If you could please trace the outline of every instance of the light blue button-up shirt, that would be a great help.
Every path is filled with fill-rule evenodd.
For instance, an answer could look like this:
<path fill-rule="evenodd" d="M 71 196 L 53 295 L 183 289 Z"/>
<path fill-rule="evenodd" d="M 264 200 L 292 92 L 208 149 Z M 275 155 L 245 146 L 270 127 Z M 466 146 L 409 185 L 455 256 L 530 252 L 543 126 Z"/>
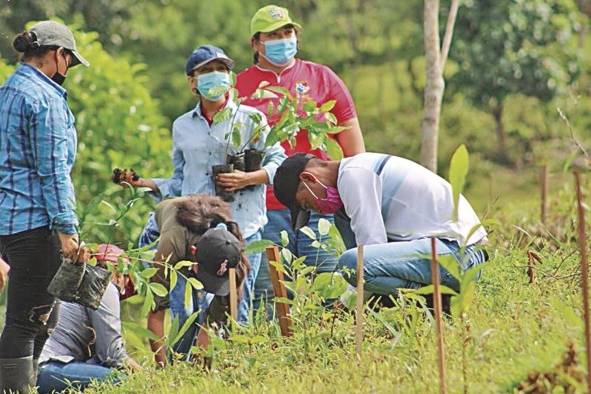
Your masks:
<path fill-rule="evenodd" d="M 77 140 L 74 117 L 68 106 L 66 91 L 33 66 L 21 64 L 0 89 L 0 235 L 14 234 L 48 225 L 64 233 L 75 234 L 78 221 L 75 212 L 75 197 L 70 175 L 75 158 Z"/>
<path fill-rule="evenodd" d="M 272 182 L 276 170 L 286 157 L 283 149 L 279 143 L 265 149 L 264 144 L 269 131 L 265 116 L 254 108 L 242 105 L 238 106 L 230 100 L 227 105 L 232 114 L 222 122 L 210 125 L 203 115 L 199 104 L 191 111 L 182 115 L 173 122 L 173 143 L 172 156 L 174 171 L 171 178 L 154 180 L 160 191 L 160 198 L 200 193 L 215 195 L 215 186 L 211 171 L 213 165 L 226 164 L 226 154 L 237 154 L 240 148 L 231 143 L 227 145 L 227 135 L 234 117 L 234 122 L 241 125 L 241 140 L 246 144 L 257 124 L 251 119 L 251 115 L 257 113 L 261 115 L 264 126 L 261 132 L 261 138 L 249 144 L 246 149 L 253 148 L 264 151 L 262 167 L 267 173 L 269 181 Z M 265 197 L 266 185 L 256 185 L 255 187 L 234 192 L 235 201 L 230 203 L 234 220 L 238 223 L 245 239 L 254 234 L 267 223 Z"/>

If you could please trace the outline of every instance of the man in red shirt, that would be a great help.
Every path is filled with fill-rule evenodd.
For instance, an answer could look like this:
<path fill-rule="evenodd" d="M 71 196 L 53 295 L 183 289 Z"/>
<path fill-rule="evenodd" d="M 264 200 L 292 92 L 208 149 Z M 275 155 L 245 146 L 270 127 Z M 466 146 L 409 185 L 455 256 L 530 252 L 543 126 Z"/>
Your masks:
<path fill-rule="evenodd" d="M 335 136 L 346 158 L 365 151 L 363 138 L 352 97 L 343 81 L 327 66 L 296 58 L 298 32 L 301 26 L 290 18 L 287 9 L 272 5 L 258 9 L 251 21 L 250 29 L 252 46 L 254 54 L 254 64 L 238 74 L 236 86 L 240 96 L 245 99 L 244 104 L 254 107 L 267 114 L 269 102 L 273 102 L 275 109 L 281 97 L 265 98 L 255 98 L 251 97 L 262 81 L 266 81 L 272 86 L 279 86 L 287 89 L 302 102 L 312 100 L 319 104 L 336 99 L 336 103 L 331 111 L 344 130 Z M 279 243 L 281 231 L 286 230 L 289 236 L 289 249 L 297 256 L 306 256 L 306 264 L 317 266 L 319 272 L 333 272 L 337 262 L 336 256 L 311 246 L 312 241 L 304 233 L 292 231 L 290 211 L 278 201 L 273 192 L 272 188 L 268 186 L 266 203 L 268 222 L 264 229 L 263 238 Z M 288 156 L 301 152 L 313 154 L 323 159 L 329 158 L 325 151 L 312 150 L 306 130 L 299 130 L 296 139 L 296 144 L 293 148 L 286 140 L 282 145 Z M 273 292 L 270 282 L 267 262 L 264 257 L 255 287 L 255 308 L 263 297 L 269 300 Z M 311 216 L 308 226 L 318 234 L 318 219 L 323 218 L 333 222 L 333 216 L 315 213 Z M 279 115 L 275 113 L 267 119 L 271 126 L 279 120 Z"/>

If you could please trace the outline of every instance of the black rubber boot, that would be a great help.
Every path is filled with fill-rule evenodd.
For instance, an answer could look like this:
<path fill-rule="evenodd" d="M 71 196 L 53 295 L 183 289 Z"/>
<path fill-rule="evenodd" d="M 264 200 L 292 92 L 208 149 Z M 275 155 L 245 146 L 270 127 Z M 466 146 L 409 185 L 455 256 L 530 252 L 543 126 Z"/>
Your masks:
<path fill-rule="evenodd" d="M 23 394 L 28 394 L 36 385 L 33 364 L 33 356 L 9 359 L 0 359 L 0 393 L 10 393 L 15 392 Z"/>

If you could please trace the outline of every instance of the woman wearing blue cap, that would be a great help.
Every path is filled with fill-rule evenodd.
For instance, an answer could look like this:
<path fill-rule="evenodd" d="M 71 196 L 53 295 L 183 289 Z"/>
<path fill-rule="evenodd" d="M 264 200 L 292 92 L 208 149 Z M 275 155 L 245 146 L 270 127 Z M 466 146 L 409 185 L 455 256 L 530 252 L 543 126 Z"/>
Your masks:
<path fill-rule="evenodd" d="M 247 244 L 261 239 L 262 228 L 266 224 L 265 185 L 270 184 L 277 168 L 286 157 L 283 148 L 278 144 L 265 148 L 265 139 L 269 131 L 265 116 L 255 108 L 236 104 L 230 99 L 231 79 L 230 71 L 234 63 L 221 49 L 211 45 L 205 45 L 197 48 L 188 58 L 185 70 L 190 88 L 199 99 L 195 108 L 176 119 L 173 125 L 173 154 L 174 173 L 170 179 L 141 179 L 126 171 L 117 179 L 137 186 L 150 187 L 157 199 L 199 193 L 214 195 L 216 185 L 233 194 L 235 200 L 231 202 L 232 215 L 242 230 Z M 250 172 L 237 170 L 213 177 L 212 166 L 226 164 L 226 155 L 240 153 L 245 146 L 235 146 L 229 136 L 233 125 L 240 125 L 240 141 L 249 141 L 246 147 L 263 151 L 264 155 L 261 169 Z M 238 315 L 239 322 L 247 323 L 251 295 L 261 259 L 261 253 L 248 256 L 251 270 L 246 278 Z M 182 321 L 187 318 L 191 311 L 186 311 L 183 304 L 185 283 L 180 283 L 171 291 L 171 312 Z M 230 113 L 222 120 L 214 122 L 214 116 L 227 108 Z M 251 138 L 256 132 L 260 131 L 260 138 Z"/>

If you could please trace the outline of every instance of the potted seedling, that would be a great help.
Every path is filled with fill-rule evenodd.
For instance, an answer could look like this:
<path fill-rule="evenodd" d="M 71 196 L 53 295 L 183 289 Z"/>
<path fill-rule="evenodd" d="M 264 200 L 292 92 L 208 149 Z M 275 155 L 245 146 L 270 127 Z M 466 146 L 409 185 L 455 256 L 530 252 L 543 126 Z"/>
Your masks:
<path fill-rule="evenodd" d="M 254 93 L 252 98 L 279 98 L 277 105 L 269 104 L 268 117 L 279 116 L 279 121 L 275 123 L 268 133 L 265 143 L 267 147 L 279 142 L 288 141 L 292 147 L 295 145 L 297 133 L 301 130 L 307 130 L 308 138 L 312 149 L 320 149 L 326 151 L 332 159 L 338 160 L 343 157 L 342 150 L 336 141 L 329 135 L 340 133 L 344 128 L 337 125 L 337 118 L 330 112 L 336 103 L 334 99 L 320 104 L 308 98 L 304 101 L 293 95 L 286 88 L 275 86 L 270 86 L 268 82 L 263 81 Z"/>

